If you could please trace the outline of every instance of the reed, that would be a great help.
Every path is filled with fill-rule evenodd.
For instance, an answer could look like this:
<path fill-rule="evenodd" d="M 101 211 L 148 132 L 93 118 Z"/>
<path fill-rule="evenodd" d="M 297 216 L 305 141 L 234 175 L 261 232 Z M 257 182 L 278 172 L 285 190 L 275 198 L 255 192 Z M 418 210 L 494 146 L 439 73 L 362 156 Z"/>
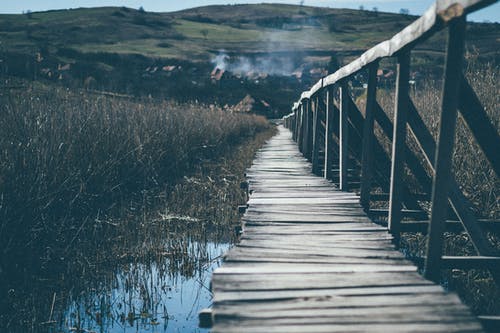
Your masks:
<path fill-rule="evenodd" d="M 93 244 L 101 243 L 103 231 L 116 229 L 110 218 L 120 212 L 141 210 L 143 205 L 161 201 L 158 196 L 149 195 L 148 191 L 155 189 L 156 193 L 169 193 L 182 177 L 193 171 L 208 160 L 214 160 L 243 141 L 268 128 L 267 120 L 261 117 L 226 112 L 217 107 L 194 104 L 181 104 L 98 95 L 82 91 L 70 91 L 63 88 L 26 83 L 26 90 L 3 91 L 0 96 L 0 198 L 0 245 L 1 255 L 0 271 L 11 270 L 12 258 L 16 258 L 15 264 L 21 272 L 28 267 L 36 269 L 51 261 L 64 259 L 81 239 L 90 239 Z"/>

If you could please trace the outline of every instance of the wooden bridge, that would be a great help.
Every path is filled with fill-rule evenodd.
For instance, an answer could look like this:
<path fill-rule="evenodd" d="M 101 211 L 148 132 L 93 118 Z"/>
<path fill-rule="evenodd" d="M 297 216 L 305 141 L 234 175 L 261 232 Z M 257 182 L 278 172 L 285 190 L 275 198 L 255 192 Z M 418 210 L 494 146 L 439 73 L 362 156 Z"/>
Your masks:
<path fill-rule="evenodd" d="M 500 177 L 500 138 L 479 100 L 462 73 L 462 64 L 467 14 L 495 2 L 482 0 L 442 0 L 435 3 L 423 16 L 389 40 L 379 44 L 348 65 L 321 80 L 301 96 L 276 136 L 260 151 L 248 173 L 251 194 L 243 220 L 244 230 L 240 243 L 229 251 L 222 267 L 215 271 L 212 280 L 214 299 L 212 312 L 213 332 L 477 332 L 484 328 L 499 329 L 499 317 L 474 317 L 455 294 L 444 291 L 439 284 L 442 270 L 451 268 L 468 269 L 488 269 L 496 282 L 500 282 L 500 257 L 486 235 L 487 231 L 498 231 L 498 221 L 479 220 L 472 212 L 470 204 L 451 173 L 457 111 L 461 114 L 496 175 Z M 436 141 L 422 120 L 408 93 L 411 51 L 417 44 L 446 28 L 448 39 L 438 137 Z M 394 117 L 392 122 L 377 101 L 377 72 L 380 59 L 394 57 L 397 61 L 397 73 Z M 423 276 L 418 273 L 416 266 L 397 250 L 402 232 L 420 232 L 428 235 L 426 256 L 422 258 Z M 445 231 L 466 231 L 477 252 L 476 256 L 452 257 L 443 255 L 443 235 Z M 349 82 L 359 72 L 366 72 L 368 79 L 365 107 L 362 113 L 352 99 Z M 393 153 L 387 155 L 380 137 L 374 133 L 375 120 L 391 144 Z M 405 167 L 423 190 L 416 194 L 404 181 Z M 406 143 L 408 134 L 412 136 L 420 151 L 411 150 Z M 374 209 L 384 203 L 388 209 Z"/>

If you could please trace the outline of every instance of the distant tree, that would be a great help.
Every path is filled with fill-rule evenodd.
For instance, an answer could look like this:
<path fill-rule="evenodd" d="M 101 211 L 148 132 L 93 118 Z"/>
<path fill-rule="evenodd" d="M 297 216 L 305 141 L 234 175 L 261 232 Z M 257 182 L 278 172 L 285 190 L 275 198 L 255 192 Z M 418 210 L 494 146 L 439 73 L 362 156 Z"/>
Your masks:
<path fill-rule="evenodd" d="M 331 74 L 337 71 L 341 66 L 341 62 L 339 58 L 335 55 L 332 55 L 328 64 L 328 73 Z"/>
<path fill-rule="evenodd" d="M 399 12 L 401 14 L 405 15 L 409 15 L 410 12 L 409 9 L 405 8 L 401 8 Z"/>
<path fill-rule="evenodd" d="M 378 13 L 378 6 L 377 8 L 376 6 L 372 8 L 372 11 L 376 13 Z"/>
<path fill-rule="evenodd" d="M 303 6 L 305 1 L 306 0 L 301 0 L 300 2 L 300 6 Z"/>
<path fill-rule="evenodd" d="M 138 12 L 143 12 L 141 13 L 145 12 L 145 10 L 143 6 L 140 6 L 138 10 L 140 11 Z"/>
<path fill-rule="evenodd" d="M 28 19 L 31 19 L 32 17 L 32 11 L 28 9 L 26 12 L 26 15 Z"/>
<path fill-rule="evenodd" d="M 362 5 L 360 5 L 359 8 L 359 10 L 363 11 L 364 10 L 364 6 Z"/>
<path fill-rule="evenodd" d="M 209 31 L 207 29 L 202 29 L 200 32 L 203 36 L 206 41 Z"/>

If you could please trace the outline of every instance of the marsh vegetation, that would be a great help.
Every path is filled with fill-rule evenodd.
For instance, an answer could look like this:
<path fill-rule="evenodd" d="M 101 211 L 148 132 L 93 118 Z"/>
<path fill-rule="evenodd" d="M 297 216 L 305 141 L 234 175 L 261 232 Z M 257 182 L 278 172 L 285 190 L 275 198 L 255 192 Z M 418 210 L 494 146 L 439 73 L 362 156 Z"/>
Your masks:
<path fill-rule="evenodd" d="M 212 261 L 217 244 L 228 244 L 235 239 L 233 228 L 238 222 L 237 205 L 247 200 L 239 185 L 256 149 L 273 131 L 266 120 L 258 116 L 225 112 L 217 107 L 194 104 L 181 105 L 147 99 L 141 100 L 106 96 L 21 81 L 23 89 L 2 90 L 1 98 L 0 179 L 0 240 L 2 255 L 0 265 L 1 305 L 0 324 L 4 331 L 41 331 L 63 319 L 57 312 L 67 308 L 67 301 L 91 290 L 111 290 L 110 284 L 118 283 L 117 275 L 134 271 L 136 279 L 153 278 L 151 269 L 170 277 L 192 278 L 203 273 Z M 141 317 L 141 311 L 124 311 L 125 316 Z M 103 317 L 106 313 L 89 309 L 93 316 Z M 126 288 L 141 288 L 140 284 L 130 283 Z"/>

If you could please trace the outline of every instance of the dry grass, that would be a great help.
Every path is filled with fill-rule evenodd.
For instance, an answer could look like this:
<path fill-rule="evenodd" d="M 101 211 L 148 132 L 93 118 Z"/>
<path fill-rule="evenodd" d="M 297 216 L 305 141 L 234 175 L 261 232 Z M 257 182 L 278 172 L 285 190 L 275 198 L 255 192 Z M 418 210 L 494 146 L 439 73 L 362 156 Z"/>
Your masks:
<path fill-rule="evenodd" d="M 17 264 L 21 267 L 36 265 L 65 256 L 76 242 L 100 230 L 110 228 L 105 217 L 124 209 L 135 210 L 146 200 L 151 204 L 156 200 L 144 194 L 151 188 L 167 189 L 205 160 L 219 156 L 239 142 L 269 127 L 266 120 L 256 116 L 227 113 L 217 108 L 198 105 L 179 105 L 146 101 L 133 101 L 68 91 L 61 88 L 30 86 L 27 91 L 3 93 L 0 97 L 0 130 L 2 134 L 0 141 L 0 245 L 2 252 L 1 268 L 6 268 L 11 256 L 23 254 Z"/>
<path fill-rule="evenodd" d="M 472 204 L 477 217 L 498 219 L 500 215 L 500 182 L 463 119 L 459 116 L 457 126 L 453 159 L 453 171 L 455 179 L 468 199 Z M 442 281 L 447 287 L 457 290 L 464 301 L 478 314 L 500 314 L 500 291 L 487 271 L 473 270 L 466 271 L 454 269 L 443 273 Z M 499 68 L 491 64 L 480 63 L 473 57 L 469 56 L 466 74 L 468 80 L 478 96 L 494 126 L 500 131 L 500 90 L 497 84 L 500 72 Z M 416 91 L 412 94 L 412 98 L 422 118 L 435 139 L 438 134 L 441 82 L 428 81 L 421 84 Z M 467 233 L 458 234 L 446 233 L 444 254 L 449 255 L 476 255 Z M 404 234 L 403 240 L 403 248 L 410 256 L 421 257 L 425 256 L 426 237 L 418 234 Z M 394 103 L 394 91 L 382 91 L 378 96 L 378 101 L 392 119 Z M 488 234 L 492 244 L 500 250 L 500 243 L 497 235 Z M 380 132 L 376 134 L 390 153 L 390 145 Z M 410 134 L 407 141 L 411 149 L 416 152 L 418 148 Z M 407 180 L 411 185 L 417 181 L 407 171 Z M 423 161 L 423 154 L 417 154 Z M 429 209 L 428 205 L 424 204 L 424 208 Z"/>
<path fill-rule="evenodd" d="M 46 319 L 53 293 L 58 294 L 56 308 L 65 309 L 71 294 L 89 288 L 112 275 L 118 265 L 131 263 L 168 262 L 168 273 L 192 277 L 209 259 L 203 247 L 207 242 L 227 242 L 236 237 L 233 228 L 240 221 L 236 206 L 245 202 L 246 198 L 239 186 L 255 152 L 274 131 L 265 119 L 258 116 L 228 113 L 214 106 L 169 104 L 147 100 L 139 101 L 101 96 L 30 84 L 27 91 L 12 91 L 0 95 L 0 127 L 3 135 L 0 139 L 0 248 L 2 252 L 0 264 L 0 328 L 13 331 L 37 332 Z"/>

